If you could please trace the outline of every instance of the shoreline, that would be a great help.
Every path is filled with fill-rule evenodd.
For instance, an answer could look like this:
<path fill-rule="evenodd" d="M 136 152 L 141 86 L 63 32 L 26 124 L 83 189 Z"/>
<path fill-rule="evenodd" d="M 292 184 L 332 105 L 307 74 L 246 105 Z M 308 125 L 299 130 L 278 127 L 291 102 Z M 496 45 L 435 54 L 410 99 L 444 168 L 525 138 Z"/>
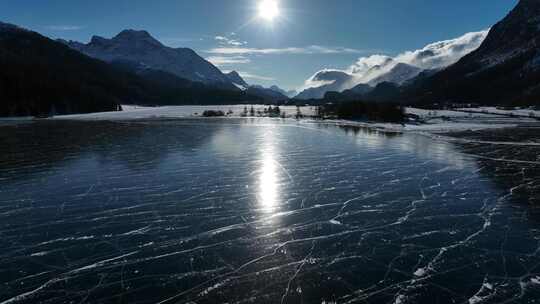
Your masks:
<path fill-rule="evenodd" d="M 268 106 L 260 105 L 229 105 L 207 106 L 176 106 L 150 107 L 127 105 L 123 105 L 124 111 L 65 115 L 42 119 L 36 119 L 32 117 L 12 117 L 0 118 L 0 125 L 11 125 L 21 123 L 30 123 L 44 121 L 59 121 L 63 120 L 84 121 L 126 121 L 149 120 L 192 119 L 268 119 L 291 120 L 330 124 L 340 126 L 362 127 L 384 132 L 403 133 L 414 133 L 445 134 L 466 131 L 477 131 L 491 129 L 517 128 L 521 127 L 530 128 L 540 127 L 540 121 L 523 116 L 511 117 L 505 117 L 490 115 L 484 112 L 473 115 L 456 110 L 438 111 L 440 115 L 433 115 L 433 111 L 411 108 L 406 108 L 407 114 L 416 114 L 421 118 L 419 122 L 408 122 L 403 124 L 393 123 L 332 119 L 326 119 L 320 120 L 315 118 L 315 106 L 305 106 L 299 107 L 303 117 L 299 119 L 294 118 L 298 108 L 294 106 L 279 106 L 285 117 L 269 117 L 264 115 L 263 110 Z M 206 110 L 220 110 L 232 114 L 220 117 L 203 117 L 202 113 Z M 253 107 L 260 115 L 246 117 L 241 115 L 244 108 Z"/>

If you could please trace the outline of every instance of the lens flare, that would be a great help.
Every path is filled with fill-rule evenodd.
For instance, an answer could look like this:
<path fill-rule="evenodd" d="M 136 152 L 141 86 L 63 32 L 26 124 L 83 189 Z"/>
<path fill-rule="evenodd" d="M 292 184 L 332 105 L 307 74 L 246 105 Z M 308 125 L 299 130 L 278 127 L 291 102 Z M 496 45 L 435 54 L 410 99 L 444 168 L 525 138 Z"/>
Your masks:
<path fill-rule="evenodd" d="M 259 3 L 258 10 L 259 17 L 267 21 L 272 21 L 278 17 L 279 17 L 280 11 L 278 3 L 276 0 L 263 0 L 263 1 Z"/>

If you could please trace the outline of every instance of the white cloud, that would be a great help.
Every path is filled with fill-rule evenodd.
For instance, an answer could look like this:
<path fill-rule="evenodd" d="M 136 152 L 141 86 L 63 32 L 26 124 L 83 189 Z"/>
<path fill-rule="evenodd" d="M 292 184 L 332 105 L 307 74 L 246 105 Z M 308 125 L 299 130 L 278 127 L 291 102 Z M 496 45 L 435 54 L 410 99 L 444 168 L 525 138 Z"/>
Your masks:
<path fill-rule="evenodd" d="M 347 74 L 340 70 L 332 69 L 326 69 L 319 71 L 305 81 L 304 86 L 299 90 L 301 91 L 308 88 L 314 88 L 340 83 L 346 79 L 343 79 L 351 77 L 349 74 Z"/>
<path fill-rule="evenodd" d="M 164 44 L 171 47 L 183 47 L 187 44 L 196 43 L 203 41 L 204 41 L 204 38 L 199 38 L 191 37 L 193 38 L 187 37 L 160 37 L 159 40 Z"/>
<path fill-rule="evenodd" d="M 191 38 L 173 37 L 164 37 L 159 39 L 163 42 L 176 43 L 189 42 L 202 41 L 205 39 L 203 38 Z"/>
<path fill-rule="evenodd" d="M 356 63 L 349 68 L 348 72 L 352 74 L 361 74 L 368 73 L 373 67 L 386 65 L 393 60 L 391 57 L 384 55 L 371 55 L 371 56 L 359 58 Z"/>
<path fill-rule="evenodd" d="M 352 74 L 360 80 L 367 82 L 372 79 L 387 72 L 399 63 L 403 63 L 418 67 L 422 69 L 438 69 L 446 67 L 456 62 L 467 54 L 478 48 L 488 34 L 488 30 L 469 33 L 454 39 L 441 41 L 429 44 L 423 48 L 418 50 L 404 52 L 394 57 L 390 57 L 382 55 L 374 55 L 361 58 L 354 64 L 346 71 Z"/>
<path fill-rule="evenodd" d="M 238 71 L 238 74 L 243 78 L 256 80 L 269 81 L 275 81 L 275 78 L 264 76 L 253 74 L 248 72 Z"/>
<path fill-rule="evenodd" d="M 252 61 L 248 58 L 243 56 L 211 56 L 205 59 L 217 66 L 221 66 L 235 64 L 246 64 L 251 62 Z"/>
<path fill-rule="evenodd" d="M 85 26 L 69 25 L 48 25 L 50 26 L 46 26 L 46 29 L 54 31 L 77 31 L 85 28 L 83 27 Z"/>
<path fill-rule="evenodd" d="M 456 62 L 464 56 L 478 48 L 487 36 L 489 30 L 484 31 L 468 33 L 456 39 L 442 41 L 430 44 L 420 50 L 402 53 L 396 57 L 396 61 L 410 64 L 425 69 L 430 69 L 446 67 Z"/>
<path fill-rule="evenodd" d="M 468 33 L 458 38 L 432 43 L 418 50 L 404 52 L 394 57 L 378 54 L 359 58 L 355 63 L 345 70 L 341 71 L 348 74 L 352 80 L 348 80 L 337 73 L 327 73 L 332 70 L 323 70 L 316 73 L 309 79 L 305 83 L 304 88 L 317 87 L 334 83 L 341 83 L 340 89 L 343 90 L 351 88 L 356 85 L 362 83 L 366 83 L 388 72 L 399 63 L 405 63 L 423 69 L 440 69 L 448 66 L 456 62 L 464 56 L 479 47 L 486 37 L 489 30 Z M 326 79 L 323 81 L 316 80 L 322 75 L 332 77 L 333 74 L 341 79 Z"/>
<path fill-rule="evenodd" d="M 234 39 L 229 38 L 224 36 L 215 36 L 214 39 L 220 43 L 222 45 L 227 45 L 235 47 L 239 47 L 247 44 L 247 42 L 245 41 L 241 41 Z"/>
<path fill-rule="evenodd" d="M 221 47 L 210 49 L 205 52 L 212 54 L 233 55 L 259 55 L 288 54 L 354 54 L 365 53 L 365 51 L 360 50 L 356 49 L 339 47 L 329 47 L 314 45 L 306 47 L 298 47 L 276 48 L 256 48 L 234 47 Z"/>

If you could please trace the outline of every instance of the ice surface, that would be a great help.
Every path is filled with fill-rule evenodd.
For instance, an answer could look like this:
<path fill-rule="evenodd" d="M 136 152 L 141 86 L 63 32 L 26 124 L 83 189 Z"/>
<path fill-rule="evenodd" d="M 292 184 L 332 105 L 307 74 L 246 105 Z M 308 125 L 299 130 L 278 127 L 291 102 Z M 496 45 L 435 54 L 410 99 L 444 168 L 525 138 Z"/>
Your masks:
<path fill-rule="evenodd" d="M 1 127 L 0 151 L 0 303 L 402 303 L 535 303 L 540 297 L 540 191 L 539 136 L 535 129 L 486 130 L 431 137 L 412 133 L 399 134 L 366 128 L 276 119 L 189 119 L 100 121 L 49 120 Z M 135 114 L 147 109 L 128 109 Z"/>

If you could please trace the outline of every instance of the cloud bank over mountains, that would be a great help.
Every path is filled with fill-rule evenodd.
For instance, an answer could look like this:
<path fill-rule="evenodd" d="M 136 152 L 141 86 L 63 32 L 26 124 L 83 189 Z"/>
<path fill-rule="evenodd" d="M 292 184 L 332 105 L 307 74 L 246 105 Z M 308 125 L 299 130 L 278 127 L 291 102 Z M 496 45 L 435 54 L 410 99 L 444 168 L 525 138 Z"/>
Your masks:
<path fill-rule="evenodd" d="M 477 49 L 486 38 L 489 30 L 484 30 L 484 31 L 468 33 L 458 38 L 454 39 L 437 42 L 428 45 L 422 49 L 411 52 L 406 52 L 397 56 L 395 60 L 399 62 L 405 63 L 416 66 L 423 69 L 439 69 L 450 65 L 456 62 L 464 56 Z"/>
<path fill-rule="evenodd" d="M 489 30 L 468 33 L 458 38 L 431 43 L 421 49 L 405 52 L 393 57 L 377 54 L 360 58 L 346 70 L 333 70 L 327 69 L 317 72 L 313 76 L 306 80 L 302 89 L 307 90 L 315 88 L 321 88 L 323 96 L 325 92 L 333 90 L 342 91 L 353 87 L 359 84 L 364 83 L 374 86 L 383 81 L 394 80 L 400 84 L 407 80 L 416 76 L 420 71 L 424 70 L 441 69 L 455 63 L 464 56 L 478 48 L 487 36 Z M 393 76 L 388 74 L 399 71 L 400 75 Z M 407 73 L 403 68 L 410 65 L 410 69 Z M 314 94 L 320 96 L 322 93 Z"/>

